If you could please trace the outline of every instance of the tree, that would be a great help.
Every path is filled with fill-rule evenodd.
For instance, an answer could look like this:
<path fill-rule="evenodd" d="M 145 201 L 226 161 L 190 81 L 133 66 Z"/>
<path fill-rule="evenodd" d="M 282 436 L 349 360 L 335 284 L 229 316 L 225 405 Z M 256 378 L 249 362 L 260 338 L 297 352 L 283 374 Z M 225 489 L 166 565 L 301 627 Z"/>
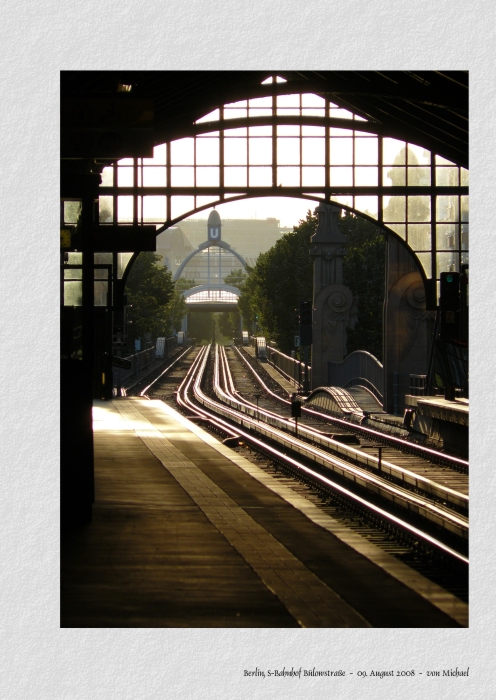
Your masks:
<path fill-rule="evenodd" d="M 213 342 L 212 341 L 215 330 L 215 318 L 213 312 L 197 311 L 195 312 L 190 312 L 188 316 L 188 335 L 196 340 L 197 344 Z"/>
<path fill-rule="evenodd" d="M 248 276 L 247 273 L 240 269 L 232 270 L 229 274 L 224 277 L 224 283 L 228 285 L 234 286 L 241 290 L 246 282 Z"/>
<path fill-rule="evenodd" d="M 171 273 L 165 267 L 156 264 L 162 257 L 151 252 L 142 252 L 137 257 L 128 275 L 125 289 L 129 303 L 132 307 L 130 311 L 132 322 L 129 329 L 128 335 L 130 342 L 148 332 L 154 337 L 167 334 L 170 329 L 169 317 L 170 311 L 170 306 L 174 293 L 174 284 Z"/>
<path fill-rule="evenodd" d="M 183 318 L 187 315 L 188 311 L 186 303 L 183 296 L 177 288 L 177 283 L 173 295 L 166 308 L 166 313 L 168 317 L 167 336 L 174 332 L 176 333 L 181 330 Z"/>
<path fill-rule="evenodd" d="M 195 280 L 193 279 L 179 278 L 175 283 L 177 292 L 178 291 L 186 291 L 193 287 L 197 284 Z"/>
<path fill-rule="evenodd" d="M 284 353 L 293 349 L 294 335 L 298 328 L 299 301 L 313 299 L 313 264 L 309 253 L 311 236 L 316 232 L 318 218 L 309 211 L 305 220 L 301 220 L 291 233 L 286 234 L 268 251 L 258 256 L 254 269 L 247 268 L 248 277 L 244 284 L 238 306 L 245 322 L 258 334 L 262 334 L 275 341 Z M 346 248 L 348 253 L 343 262 L 343 272 L 344 282 L 358 299 L 358 322 L 354 331 L 349 330 L 348 343 L 348 352 L 358 349 L 366 350 L 382 358 L 382 308 L 384 292 L 384 239 L 379 229 L 367 220 L 346 212 L 338 224 L 347 238 Z"/>
<path fill-rule="evenodd" d="M 218 327 L 220 332 L 225 338 L 230 339 L 239 335 L 240 323 L 240 310 L 232 312 L 226 311 L 221 313 L 218 319 Z M 236 269 L 231 271 L 224 279 L 224 283 L 236 287 L 240 290 L 242 290 L 248 277 L 247 273 L 240 269 Z"/>
<path fill-rule="evenodd" d="M 240 325 L 240 316 L 238 311 L 231 312 L 225 311 L 220 313 L 218 319 L 218 327 L 219 331 L 224 338 L 231 340 L 231 339 L 240 335 L 239 329 Z"/>
<path fill-rule="evenodd" d="M 247 278 L 243 281 L 243 285 L 240 289 L 241 293 L 238 299 L 238 310 L 243 320 L 243 326 L 245 330 L 253 331 L 255 319 L 256 310 L 252 304 L 252 300 L 255 284 L 255 279 L 252 275 L 254 269 L 247 265 L 246 270 Z"/>
<path fill-rule="evenodd" d="M 312 261 L 309 254 L 310 238 L 315 231 L 316 219 L 309 211 L 305 220 L 295 227 L 293 231 L 282 236 L 270 250 L 258 256 L 254 269 L 247 268 L 249 275 L 242 290 L 239 306 L 244 321 L 253 324 L 254 332 L 265 335 L 276 342 L 283 352 L 289 352 L 293 347 L 293 337 L 298 325 L 297 314 L 300 300 L 312 299 Z"/>

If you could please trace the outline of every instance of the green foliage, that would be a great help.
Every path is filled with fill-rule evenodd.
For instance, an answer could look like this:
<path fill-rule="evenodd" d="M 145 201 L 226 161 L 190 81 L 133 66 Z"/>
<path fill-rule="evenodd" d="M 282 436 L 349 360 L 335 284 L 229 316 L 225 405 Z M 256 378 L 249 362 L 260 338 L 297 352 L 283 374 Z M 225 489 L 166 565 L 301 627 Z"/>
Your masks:
<path fill-rule="evenodd" d="M 244 321 L 256 334 L 263 335 L 275 341 L 283 352 L 289 352 L 293 347 L 294 332 L 298 327 L 298 312 L 300 300 L 312 300 L 312 261 L 309 255 L 310 237 L 315 232 L 316 218 L 309 211 L 305 220 L 295 227 L 293 231 L 282 236 L 270 250 L 258 256 L 254 269 L 247 268 L 249 275 L 244 285 L 238 305 Z"/>
<path fill-rule="evenodd" d="M 221 335 L 227 340 L 231 340 L 239 335 L 239 330 L 240 324 L 238 312 L 231 312 L 225 311 L 218 315 L 218 328 Z"/>
<path fill-rule="evenodd" d="M 182 291 L 186 291 L 193 287 L 197 284 L 195 280 L 192 279 L 180 278 L 175 282 L 176 288 L 176 290 L 180 292 Z"/>
<path fill-rule="evenodd" d="M 182 295 L 176 286 L 173 295 L 166 308 L 166 311 L 169 321 L 167 329 L 168 330 L 167 334 L 176 333 L 181 330 L 182 322 L 187 313 L 187 305 Z"/>
<path fill-rule="evenodd" d="M 240 314 L 237 312 L 232 312 L 224 311 L 218 317 L 218 328 L 219 332 L 226 341 L 229 340 L 239 335 L 240 323 Z M 242 291 L 248 277 L 246 272 L 240 269 L 235 269 L 224 277 L 224 283 L 236 287 Z"/>
<path fill-rule="evenodd" d="M 247 265 L 246 270 L 247 277 L 242 286 L 244 287 L 240 288 L 241 294 L 238 300 L 238 310 L 243 320 L 243 329 L 253 331 L 257 310 L 252 304 L 252 299 L 256 284 L 253 274 L 254 269 Z"/>
<path fill-rule="evenodd" d="M 174 298 L 174 284 L 171 273 L 164 267 L 156 264 L 162 257 L 151 252 L 141 252 L 135 261 L 128 276 L 125 289 L 128 299 L 128 304 L 132 305 L 130 312 L 132 323 L 129 328 L 128 335 L 131 344 L 135 338 L 141 337 L 146 333 L 151 333 L 152 337 L 170 334 L 171 330 L 170 318 L 171 308 Z M 176 301 L 175 313 L 178 313 Z"/>
<path fill-rule="evenodd" d="M 214 334 L 215 323 L 214 314 L 211 312 L 206 312 L 198 311 L 196 312 L 190 312 L 188 316 L 188 336 L 195 339 L 197 344 L 207 343 L 212 342 Z"/>
<path fill-rule="evenodd" d="M 236 270 L 232 270 L 224 279 L 224 283 L 228 285 L 235 286 L 241 290 L 246 282 L 248 275 L 243 270 L 240 269 Z"/>
<path fill-rule="evenodd" d="M 305 220 L 301 220 L 291 233 L 286 234 L 268 251 L 259 255 L 254 268 L 247 268 L 248 276 L 244 284 L 238 306 L 246 329 L 275 341 L 283 352 L 289 353 L 293 348 L 294 334 L 298 327 L 299 301 L 313 299 L 313 263 L 309 254 L 310 240 L 317 228 L 318 218 L 309 211 Z M 379 228 L 365 219 L 347 213 L 340 219 L 339 226 L 347 238 L 346 248 L 348 253 L 343 262 L 344 282 L 358 299 L 358 322 L 355 329 L 348 331 L 348 352 L 359 349 L 366 350 L 381 359 L 382 355 L 382 310 L 384 291 L 384 268 L 385 244 Z"/>

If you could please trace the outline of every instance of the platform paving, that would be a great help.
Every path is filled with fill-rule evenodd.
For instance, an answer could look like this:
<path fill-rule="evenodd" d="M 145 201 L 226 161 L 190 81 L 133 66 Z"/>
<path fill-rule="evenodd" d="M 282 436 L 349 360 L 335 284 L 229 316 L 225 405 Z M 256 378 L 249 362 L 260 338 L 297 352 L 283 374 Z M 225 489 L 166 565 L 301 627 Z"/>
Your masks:
<path fill-rule="evenodd" d="M 163 403 L 139 398 L 122 398 L 94 404 L 95 498 L 92 523 L 62 542 L 61 626 L 66 627 L 283 627 L 458 626 L 465 623 L 466 606 L 399 563 L 395 569 L 394 559 L 342 526 L 304 499 Z"/>

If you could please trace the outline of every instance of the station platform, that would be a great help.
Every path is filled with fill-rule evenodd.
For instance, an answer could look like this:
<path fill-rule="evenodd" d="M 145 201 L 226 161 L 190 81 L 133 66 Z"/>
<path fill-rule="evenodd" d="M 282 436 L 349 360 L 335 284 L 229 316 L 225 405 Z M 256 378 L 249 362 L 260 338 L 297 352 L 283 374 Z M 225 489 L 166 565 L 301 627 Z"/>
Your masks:
<path fill-rule="evenodd" d="M 406 396 L 407 405 L 415 409 L 415 418 L 413 426 L 415 430 L 427 436 L 434 445 L 460 455 L 468 459 L 469 445 L 469 399 L 458 397 L 453 400 L 448 400 L 439 396 Z"/>
<path fill-rule="evenodd" d="M 61 626 L 70 628 L 117 627 L 266 627 L 465 627 L 468 606 L 325 514 L 310 502 L 162 402 L 131 397 L 94 402 L 95 497 L 92 522 L 63 539 L 61 551 Z"/>

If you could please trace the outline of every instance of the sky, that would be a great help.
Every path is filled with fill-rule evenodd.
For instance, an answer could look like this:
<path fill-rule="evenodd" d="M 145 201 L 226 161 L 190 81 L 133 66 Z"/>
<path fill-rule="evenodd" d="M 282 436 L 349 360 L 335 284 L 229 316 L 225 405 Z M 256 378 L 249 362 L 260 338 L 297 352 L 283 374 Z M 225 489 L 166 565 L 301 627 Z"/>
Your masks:
<path fill-rule="evenodd" d="M 275 218 L 280 221 L 280 226 L 291 228 L 299 223 L 300 219 L 305 219 L 308 210 L 314 211 L 319 202 L 303 199 L 285 198 L 281 197 L 277 198 L 266 197 L 266 198 L 247 199 L 215 206 L 222 219 L 258 219 Z M 192 218 L 208 218 L 211 208 L 195 214 Z"/>

